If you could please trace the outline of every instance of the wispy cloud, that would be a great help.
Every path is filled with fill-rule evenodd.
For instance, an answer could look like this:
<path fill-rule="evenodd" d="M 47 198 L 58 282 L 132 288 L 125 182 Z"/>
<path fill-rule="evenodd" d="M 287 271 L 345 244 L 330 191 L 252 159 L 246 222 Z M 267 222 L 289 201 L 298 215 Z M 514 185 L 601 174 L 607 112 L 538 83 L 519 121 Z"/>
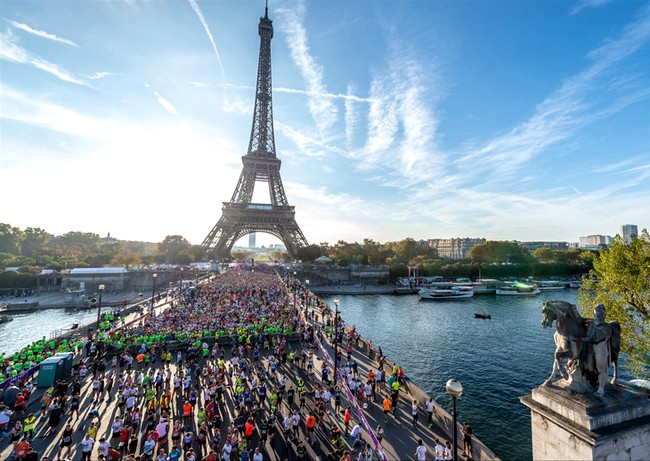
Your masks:
<path fill-rule="evenodd" d="M 75 47 L 79 47 L 77 44 L 70 40 L 59 37 L 53 34 L 48 33 L 44 31 L 35 29 L 26 24 L 18 22 L 12 20 L 4 19 L 11 25 L 16 28 L 24 31 L 30 34 L 53 41 L 65 44 L 71 46 Z"/>
<path fill-rule="evenodd" d="M 252 114 L 252 101 L 245 101 L 239 98 L 234 99 L 230 98 L 225 101 L 222 107 L 225 112 L 233 113 L 239 115 L 247 115 Z"/>
<path fill-rule="evenodd" d="M 366 98 L 355 95 L 348 92 L 347 94 L 337 93 L 322 92 L 318 93 L 311 92 L 304 90 L 287 88 L 285 87 L 274 87 L 272 91 L 279 93 L 294 94 L 298 94 L 307 96 L 312 97 L 316 97 L 333 99 L 340 99 L 346 101 L 363 102 L 367 103 L 373 101 L 369 98 Z"/>
<path fill-rule="evenodd" d="M 196 14 L 204 29 L 208 37 L 211 44 L 219 65 L 224 83 L 227 83 L 227 81 L 224 67 L 223 67 L 219 52 L 212 34 L 203 14 L 198 4 L 195 0 L 188 0 L 190 5 Z"/>
<path fill-rule="evenodd" d="M 274 124 L 276 130 L 294 142 L 301 153 L 311 157 L 323 157 L 330 153 L 334 153 L 338 155 L 347 156 L 348 152 L 326 141 L 317 139 L 302 132 L 298 131 L 291 127 L 279 121 L 275 120 Z"/>
<path fill-rule="evenodd" d="M 576 14 L 585 9 L 590 8 L 598 8 L 603 6 L 613 1 L 614 0 L 579 0 L 577 4 L 570 10 L 570 14 Z"/>
<path fill-rule="evenodd" d="M 438 119 L 435 110 L 440 92 L 434 63 L 427 63 L 434 69 L 426 69 L 421 59 L 416 58 L 417 53 L 411 51 L 399 39 L 390 44 L 385 70 L 374 76 L 370 86 L 370 108 L 368 114 L 368 127 L 366 145 L 352 154 L 361 161 L 360 167 L 386 169 L 390 172 L 387 176 L 387 183 L 409 187 L 413 184 L 441 174 L 441 166 L 446 162 L 446 155 L 437 148 Z M 418 164 L 418 171 L 413 170 L 414 164 Z"/>
<path fill-rule="evenodd" d="M 158 101 L 163 107 L 168 112 L 171 114 L 176 115 L 177 111 L 174 105 L 165 98 L 161 96 L 158 92 L 153 93 L 156 97 Z"/>
<path fill-rule="evenodd" d="M 311 54 L 306 29 L 304 25 L 305 5 L 303 1 L 299 1 L 296 5 L 289 8 L 282 8 L 277 11 L 282 17 L 281 26 L 286 34 L 286 40 L 292 58 L 302 75 L 305 83 L 309 109 L 322 137 L 336 123 L 338 116 L 338 109 L 327 95 L 327 90 L 323 80 L 323 68 Z"/>
<path fill-rule="evenodd" d="M 56 64 L 34 55 L 24 48 L 17 44 L 16 39 L 10 31 L 0 33 L 0 58 L 14 63 L 30 65 L 57 77 L 62 80 L 67 82 L 85 86 L 90 86 L 90 85 L 67 71 Z"/>
<path fill-rule="evenodd" d="M 483 174 L 489 170 L 496 172 L 503 178 L 509 177 L 532 159 L 551 146 L 570 137 L 579 129 L 614 112 L 618 111 L 648 96 L 649 92 L 645 88 L 610 99 L 607 90 L 610 86 L 616 86 L 620 80 L 620 71 L 616 65 L 635 52 L 650 39 L 650 4 L 641 9 L 637 19 L 624 28 L 619 36 L 608 41 L 602 46 L 591 51 L 587 56 L 593 62 L 587 68 L 564 81 L 562 85 L 539 104 L 533 116 L 504 135 L 497 137 L 481 147 L 470 151 L 459 160 L 459 165 L 472 168 L 476 174 Z"/>
<path fill-rule="evenodd" d="M 349 83 L 347 89 L 347 95 L 351 97 L 345 99 L 345 123 L 346 143 L 349 149 L 350 148 L 360 117 L 360 111 L 358 106 L 358 102 L 353 99 L 352 98 L 356 92 L 356 85 L 353 83 Z"/>
<path fill-rule="evenodd" d="M 96 72 L 93 74 L 89 75 L 85 75 L 85 77 L 91 80 L 97 80 L 102 79 L 108 76 L 112 76 L 117 75 L 117 74 L 109 72 Z"/>

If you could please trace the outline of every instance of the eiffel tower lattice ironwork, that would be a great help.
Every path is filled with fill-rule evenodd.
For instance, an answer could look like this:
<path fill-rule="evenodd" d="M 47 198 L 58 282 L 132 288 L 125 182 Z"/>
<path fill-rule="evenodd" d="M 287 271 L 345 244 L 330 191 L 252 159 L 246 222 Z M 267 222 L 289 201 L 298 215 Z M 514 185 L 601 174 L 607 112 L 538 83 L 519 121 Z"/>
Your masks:
<path fill-rule="evenodd" d="M 242 156 L 243 168 L 237 185 L 230 202 L 223 202 L 222 216 L 204 240 L 202 245 L 210 259 L 223 260 L 228 258 L 234 243 L 244 236 L 253 232 L 262 232 L 276 236 L 284 243 L 290 257 L 296 257 L 297 249 L 308 244 L 295 219 L 295 207 L 289 205 L 280 176 L 281 161 L 276 157 L 273 125 L 271 63 L 271 40 L 273 36 L 272 21 L 268 18 L 268 6 L 258 26 L 260 38 L 260 49 L 254 113 L 250 140 L 247 154 Z M 270 204 L 252 203 L 254 188 L 257 182 L 267 182 L 270 195 Z"/>

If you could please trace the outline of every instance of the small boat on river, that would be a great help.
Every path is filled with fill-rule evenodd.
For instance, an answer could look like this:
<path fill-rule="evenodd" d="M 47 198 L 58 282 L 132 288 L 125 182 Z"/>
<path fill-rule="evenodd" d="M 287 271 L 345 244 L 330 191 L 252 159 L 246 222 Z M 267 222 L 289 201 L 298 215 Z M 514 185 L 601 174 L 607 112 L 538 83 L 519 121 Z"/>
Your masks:
<path fill-rule="evenodd" d="M 474 316 L 474 318 L 483 319 L 491 319 L 491 314 L 487 313 L 475 313 Z"/>

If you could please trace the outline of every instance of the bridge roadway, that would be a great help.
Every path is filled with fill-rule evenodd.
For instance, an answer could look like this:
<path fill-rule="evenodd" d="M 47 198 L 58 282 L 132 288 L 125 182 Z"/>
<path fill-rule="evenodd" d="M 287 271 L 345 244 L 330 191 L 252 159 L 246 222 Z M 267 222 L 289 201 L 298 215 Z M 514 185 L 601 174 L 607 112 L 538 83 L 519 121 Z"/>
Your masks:
<path fill-rule="evenodd" d="M 382 445 L 387 460 L 414 460 L 419 438 L 423 440 L 427 450 L 427 460 L 434 460 L 433 451 L 436 437 L 443 442 L 452 440 L 444 432 L 439 408 L 434 416 L 434 423 L 430 429 L 426 424 L 427 416 L 422 407 L 421 392 L 418 388 L 415 398 L 408 386 L 416 387 L 411 383 L 401 388 L 397 413 L 390 414 L 388 423 L 384 423 L 382 401 L 387 389 L 362 411 L 370 427 L 375 430 L 380 423 L 385 430 Z M 83 422 L 92 408 L 98 408 L 101 418 L 97 439 L 103 436 L 110 441 L 112 424 L 118 414 L 117 401 L 117 377 L 106 401 L 92 405 L 92 380 L 90 373 L 83 383 L 81 395 L 80 417 L 71 423 L 75 429 L 70 460 L 82 460 L 80 443 L 84 436 L 87 425 Z M 315 412 L 313 394 L 308 394 L 306 408 L 300 411 L 301 418 L 299 438 L 307 449 L 306 460 L 340 460 L 340 454 L 335 453 L 331 441 L 332 428 L 337 427 L 344 433 L 343 413 L 333 414 L 333 400 L 324 418 L 316 424 L 316 441 L 313 446 L 308 443 L 305 430 L 305 421 L 310 409 Z M 308 393 L 321 384 L 320 374 L 321 364 L 325 359 L 323 351 L 333 357 L 332 342 L 323 336 L 323 350 L 314 347 L 314 371 L 310 374 L 303 368 L 293 368 L 288 365 L 278 365 L 277 376 L 266 379 L 269 390 L 276 388 L 282 375 L 287 379 L 287 390 L 291 385 L 296 389 L 299 376 L 305 380 Z M 285 396 L 276 416 L 276 435 L 260 448 L 265 460 L 297 460 L 296 439 L 287 440 L 283 435 L 282 420 L 289 412 Z M 67 412 L 63 416 L 55 434 L 45 437 L 47 430 L 47 416 L 37 419 L 32 446 L 39 455 L 39 460 L 46 454 L 50 461 L 56 460 L 62 429 L 71 418 Z M 228 425 L 235 419 L 233 386 L 228 386 L 225 405 L 220 407 L 223 422 L 220 427 L 222 436 L 221 448 L 226 437 Z M 352 356 L 359 366 L 359 376 L 365 377 L 370 369 L 377 370 L 377 363 L 355 346 Z M 261 421 L 270 415 L 268 399 L 263 410 L 257 413 L 255 431 L 252 441 L 252 447 L 258 447 Z M 35 389 L 29 401 L 27 412 L 38 414 L 40 400 L 46 388 Z M 412 427 L 411 404 L 414 398 L 420 400 L 419 428 Z M 13 460 L 8 436 L 0 447 L 0 460 Z M 181 417 L 182 398 L 173 402 L 171 416 L 174 421 Z M 351 446 L 351 441 L 346 437 L 346 449 L 351 452 L 352 460 L 356 459 L 361 448 Z M 288 349 L 297 351 L 309 345 L 294 341 Z M 141 455 L 145 433 L 141 423 L 139 451 Z M 351 402 L 343 392 L 341 408 L 345 409 Z M 94 444 L 92 460 L 98 460 L 98 443 Z M 372 445 L 371 436 L 362 429 L 362 437 Z M 350 429 L 359 422 L 353 410 Z M 459 433 L 459 459 L 463 459 L 461 438 Z M 196 432 L 197 424 L 195 411 L 191 427 Z M 141 314 L 133 312 L 127 320 L 131 321 Z M 138 404 L 144 410 L 144 398 L 140 396 Z M 379 453 L 374 452 L 373 460 L 383 459 Z M 226 348 L 226 359 L 230 362 L 229 348 Z M 196 453 L 201 453 L 196 441 L 194 445 Z M 106 376 L 112 374 L 108 364 Z M 207 441 L 212 440 L 212 427 Z M 204 401 L 201 394 L 198 407 Z M 176 365 L 172 364 L 171 368 L 175 373 Z M 292 409 L 299 409 L 295 402 Z M 167 453 L 171 445 L 167 444 Z M 166 305 L 161 301 L 160 306 Z"/>

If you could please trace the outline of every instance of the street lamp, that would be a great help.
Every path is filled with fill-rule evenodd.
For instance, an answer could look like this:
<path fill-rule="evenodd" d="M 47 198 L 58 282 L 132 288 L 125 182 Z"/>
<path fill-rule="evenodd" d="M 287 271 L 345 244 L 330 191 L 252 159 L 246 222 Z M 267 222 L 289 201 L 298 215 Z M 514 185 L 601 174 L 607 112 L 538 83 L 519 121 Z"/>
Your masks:
<path fill-rule="evenodd" d="M 296 279 L 297 273 L 295 270 L 293 273 L 294 278 L 292 281 L 294 288 L 294 294 L 293 298 L 294 310 L 296 307 L 296 299 L 298 288 L 296 283 Z"/>
<path fill-rule="evenodd" d="M 100 327 L 101 310 L 102 296 L 105 286 L 104 284 L 100 284 L 98 287 L 99 293 L 98 309 L 97 320 L 97 325 L 96 330 L 97 336 L 99 335 Z"/>
<path fill-rule="evenodd" d="M 333 302 L 335 306 L 334 332 L 334 356 L 335 354 L 334 361 L 334 386 L 338 385 L 337 384 L 338 378 L 338 370 L 337 366 L 338 354 L 338 309 L 340 302 L 337 298 Z"/>
<path fill-rule="evenodd" d="M 180 270 L 179 285 L 179 297 L 182 291 L 182 285 L 183 275 L 182 277 L 183 272 L 183 268 L 181 266 Z"/>
<path fill-rule="evenodd" d="M 153 315 L 154 307 L 155 289 L 156 283 L 157 273 L 154 273 L 153 276 L 152 294 L 151 299 L 151 315 Z"/>
<path fill-rule="evenodd" d="M 309 307 L 310 300 L 309 283 L 310 283 L 309 279 L 305 279 L 306 292 L 305 299 L 305 312 L 307 312 Z"/>
<path fill-rule="evenodd" d="M 452 409 L 453 423 L 453 461 L 457 461 L 457 420 L 456 403 L 456 399 L 462 395 L 463 389 L 461 383 L 455 379 L 451 379 L 447 381 L 445 388 L 447 392 L 452 398 L 453 405 Z"/>

